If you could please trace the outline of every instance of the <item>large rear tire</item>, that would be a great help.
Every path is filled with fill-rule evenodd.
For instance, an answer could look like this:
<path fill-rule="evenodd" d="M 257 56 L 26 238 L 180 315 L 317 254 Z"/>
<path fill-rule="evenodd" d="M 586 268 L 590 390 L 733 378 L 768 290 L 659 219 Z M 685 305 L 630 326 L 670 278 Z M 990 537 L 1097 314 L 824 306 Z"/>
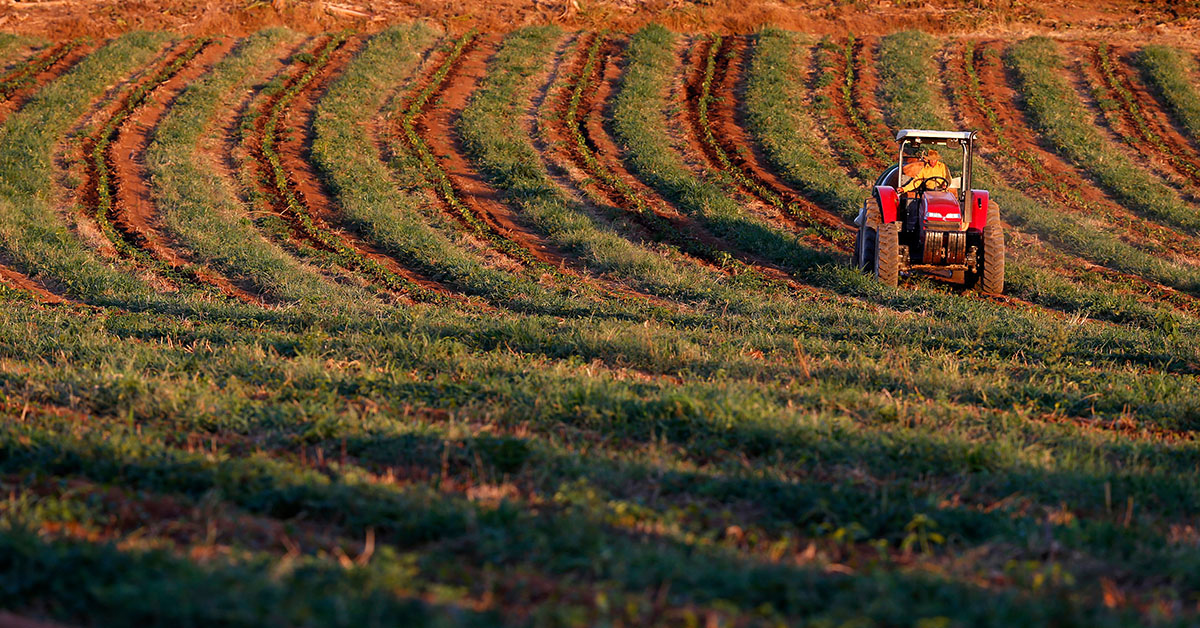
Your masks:
<path fill-rule="evenodd" d="M 872 199 L 867 202 L 864 224 L 858 228 L 854 263 L 857 269 L 863 272 L 873 272 L 877 249 L 877 229 L 879 225 L 879 213 L 878 204 Z"/>
<path fill-rule="evenodd" d="M 1005 281 L 1005 242 L 1000 217 L 999 209 L 993 205 L 990 209 L 987 223 L 983 230 L 983 242 L 982 269 L 978 287 L 982 293 L 998 295 L 1003 293 Z"/>
<path fill-rule="evenodd" d="M 898 285 L 899 271 L 899 223 L 891 222 L 880 226 L 877 231 L 877 252 L 874 267 L 876 278 L 883 284 L 894 287 Z"/>

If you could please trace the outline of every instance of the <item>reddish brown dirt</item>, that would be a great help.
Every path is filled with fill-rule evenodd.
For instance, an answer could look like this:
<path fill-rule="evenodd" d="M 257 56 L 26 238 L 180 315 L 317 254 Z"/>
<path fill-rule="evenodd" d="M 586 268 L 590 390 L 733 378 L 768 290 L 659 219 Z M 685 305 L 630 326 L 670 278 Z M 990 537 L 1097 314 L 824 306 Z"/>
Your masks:
<path fill-rule="evenodd" d="M 454 126 L 455 120 L 468 103 L 470 97 L 486 74 L 487 60 L 496 50 L 500 37 L 495 35 L 480 36 L 464 50 L 439 90 L 430 100 L 430 104 L 416 120 L 417 130 L 449 177 L 458 198 L 497 233 L 527 250 L 535 259 L 557 267 L 566 267 L 569 259 L 532 230 L 524 225 L 469 161 Z"/>
<path fill-rule="evenodd" d="M 833 103 L 829 111 L 832 118 L 834 127 L 833 132 L 852 141 L 866 161 L 865 165 L 869 170 L 882 172 L 889 165 L 888 160 L 878 155 L 874 149 L 871 138 L 865 137 L 851 117 L 851 111 L 856 111 L 865 119 L 869 120 L 877 116 L 878 108 L 867 109 L 854 102 L 848 102 L 842 89 L 842 84 L 845 79 L 847 68 L 845 56 L 842 52 L 845 42 L 838 42 L 838 51 L 825 53 L 832 55 L 832 69 L 835 79 L 828 85 L 823 88 L 824 95 Z M 849 170 L 854 170 L 843 158 L 839 158 L 841 165 Z M 864 90 L 856 90 L 852 86 L 852 95 L 862 95 Z"/>
<path fill-rule="evenodd" d="M 841 35 L 849 31 L 881 34 L 915 28 L 936 33 L 971 33 L 1016 30 L 1024 34 L 1072 35 L 1100 31 L 1111 37 L 1136 42 L 1151 36 L 1192 45 L 1197 29 L 1195 4 L 1173 0 L 1095 0 L 1087 3 L 1065 0 L 1022 4 L 1008 0 L 926 0 L 920 3 L 876 2 L 830 2 L 826 0 L 651 0 L 490 0 L 484 3 L 465 0 L 275 0 L 260 2 L 235 0 L 16 0 L 0 5 L 0 28 L 58 38 L 83 34 L 104 37 L 135 29 L 161 29 L 194 34 L 245 34 L 266 26 L 284 25 L 311 33 L 349 28 L 378 30 L 393 24 L 424 20 L 445 25 L 455 32 L 501 30 L 532 24 L 558 24 L 569 28 L 633 30 L 653 21 L 678 31 L 695 32 L 748 33 L 767 23 L 815 34 Z"/>
<path fill-rule="evenodd" d="M 1134 215 L 1109 198 L 1077 170 L 1048 148 L 1041 145 L 1031 131 L 1033 123 L 1024 116 L 1018 94 L 1010 85 L 1010 79 L 999 62 L 985 63 L 984 51 L 990 50 L 999 53 L 1003 51 L 1004 42 L 985 42 L 978 46 L 976 67 L 984 100 L 989 103 L 1011 148 L 1002 150 L 999 143 L 984 143 L 980 152 L 997 162 L 999 172 L 1011 184 L 1032 194 L 1043 201 L 1051 201 L 1090 221 L 1102 220 L 1110 226 L 1106 228 L 1130 245 L 1141 246 L 1148 241 L 1162 246 L 1178 259 L 1195 259 L 1197 249 L 1180 233 Z M 977 128 L 988 128 L 985 116 L 974 104 L 967 102 L 964 122 Z M 966 81 L 961 52 L 948 65 L 956 80 Z M 1031 154 L 1042 167 L 1045 174 L 1041 174 L 1015 156 L 1021 153 Z M 1079 198 L 1073 198 L 1051 184 L 1059 180 Z"/>
<path fill-rule="evenodd" d="M 622 47 L 620 42 L 610 38 L 601 46 L 592 75 L 585 77 L 581 75 L 586 62 L 588 48 L 594 40 L 594 35 L 581 43 L 569 75 L 571 79 L 559 98 L 555 119 L 547 126 L 551 145 L 563 147 L 553 151 L 562 158 L 573 162 L 578 185 L 587 185 L 613 206 L 622 210 L 657 241 L 670 242 L 673 238 L 659 231 L 663 224 L 644 217 L 638 210 L 639 203 L 651 210 L 677 234 L 681 234 L 711 250 L 731 251 L 728 244 L 706 231 L 689 218 L 678 213 L 668 203 L 625 169 L 619 158 L 619 150 L 605 127 L 605 106 L 622 71 L 615 60 Z M 604 183 L 584 158 L 566 126 L 565 116 L 572 90 L 581 79 L 589 83 L 582 93 L 577 112 L 577 122 L 589 150 L 600 166 L 623 183 L 624 189 Z M 766 277 L 794 284 L 783 271 L 744 253 L 733 251 L 735 257 Z M 719 265 L 712 256 L 697 254 L 687 256 L 696 263 L 720 272 L 733 273 L 733 269 Z"/>
<path fill-rule="evenodd" d="M 191 265 L 158 230 L 155 205 L 149 185 L 144 159 L 152 131 L 162 119 L 171 103 L 185 87 L 207 73 L 215 63 L 233 48 L 233 39 L 221 39 L 206 46 L 175 75 L 155 89 L 149 100 L 124 122 L 109 150 L 108 162 L 114 176 L 114 224 L 127 240 L 175 269 L 185 269 L 197 279 L 219 289 L 223 294 L 250 303 L 262 304 L 261 297 L 233 284 L 229 279 L 209 269 Z"/>
<path fill-rule="evenodd" d="M 11 113 L 21 108 L 36 91 L 65 72 L 81 59 L 94 50 L 94 46 L 84 45 L 77 46 L 56 62 L 33 76 L 29 84 L 15 92 L 6 99 L 0 99 L 0 124 Z M 55 54 L 57 47 L 54 47 L 37 56 L 41 58 Z"/>
<path fill-rule="evenodd" d="M 835 230 L 849 232 L 853 229 L 834 214 L 807 200 L 775 174 L 768 166 L 760 147 L 746 129 L 744 112 L 738 105 L 744 97 L 745 66 L 749 61 L 749 44 L 745 37 L 730 37 L 725 40 L 723 49 L 719 52 L 712 88 L 717 97 L 712 100 L 709 111 L 713 134 L 732 163 L 753 181 L 775 194 L 787 204 L 801 207 L 803 212 L 817 222 Z M 844 242 L 840 248 L 847 248 Z"/>
<path fill-rule="evenodd" d="M 1200 184 L 1200 161 L 1192 145 L 1174 125 L 1144 84 L 1137 78 L 1131 68 L 1131 57 L 1136 51 L 1129 49 L 1121 50 L 1110 47 L 1106 56 L 1119 85 L 1132 94 L 1137 111 L 1149 130 L 1150 137 L 1135 123 L 1134 114 L 1124 99 L 1120 99 L 1125 127 L 1124 131 L 1130 137 L 1139 137 L 1144 141 L 1138 145 L 1144 150 L 1152 150 L 1179 175 L 1194 184 Z M 1100 46 L 1093 46 L 1092 53 L 1097 73 L 1102 72 Z M 1151 136 L 1157 138 L 1161 144 L 1151 141 Z"/>
<path fill-rule="evenodd" d="M 876 98 L 879 87 L 877 71 L 877 54 L 879 43 L 878 37 L 868 36 L 857 39 L 853 52 L 854 83 L 851 88 L 854 101 L 851 106 L 862 115 L 873 136 L 872 149 L 875 155 L 885 166 L 891 166 L 896 155 L 887 151 L 884 147 L 893 146 L 893 133 L 880 114 L 882 110 Z"/>
<path fill-rule="evenodd" d="M 356 234 L 332 228 L 341 223 L 341 218 L 332 199 L 327 192 L 309 158 L 313 137 L 312 123 L 318 100 L 333 80 L 338 77 L 364 43 L 363 37 L 354 37 L 339 47 L 322 70 L 291 102 L 280 123 L 280 132 L 276 148 L 294 191 L 319 226 L 335 234 L 349 247 L 359 254 L 378 263 L 390 272 L 438 294 L 452 298 L 460 298 L 445 286 L 399 264 L 397 260 L 381 251 Z M 265 121 L 268 112 L 278 100 L 273 97 L 264 104 L 260 124 Z M 283 202 L 273 188 L 269 194 L 279 203 Z M 278 213 L 288 219 L 293 219 L 281 206 Z M 304 72 L 302 67 L 297 70 L 289 84 Z M 288 133 L 288 129 L 301 131 Z"/>
<path fill-rule="evenodd" d="M 681 51 L 676 68 L 676 83 L 669 97 L 682 113 L 681 119 L 668 121 L 678 127 L 684 161 L 698 176 L 706 178 L 710 173 L 721 172 L 725 169 L 710 145 L 704 139 L 704 128 L 700 121 L 698 105 L 700 98 L 705 63 L 710 44 L 707 40 L 697 40 Z M 817 249 L 837 247 L 823 237 L 812 233 L 805 222 L 785 213 L 739 186 L 734 186 L 730 191 L 747 210 L 772 223 L 796 233 L 807 244 Z"/>

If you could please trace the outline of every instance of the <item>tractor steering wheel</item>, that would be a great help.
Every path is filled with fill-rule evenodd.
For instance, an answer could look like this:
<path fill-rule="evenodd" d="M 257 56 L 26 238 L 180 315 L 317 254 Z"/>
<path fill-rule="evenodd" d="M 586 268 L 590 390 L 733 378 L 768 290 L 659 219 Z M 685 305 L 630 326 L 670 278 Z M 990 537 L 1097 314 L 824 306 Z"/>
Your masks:
<path fill-rule="evenodd" d="M 950 185 L 950 181 L 944 177 L 940 176 L 933 176 L 924 179 L 918 188 L 917 192 L 934 191 L 943 191 L 949 189 Z"/>

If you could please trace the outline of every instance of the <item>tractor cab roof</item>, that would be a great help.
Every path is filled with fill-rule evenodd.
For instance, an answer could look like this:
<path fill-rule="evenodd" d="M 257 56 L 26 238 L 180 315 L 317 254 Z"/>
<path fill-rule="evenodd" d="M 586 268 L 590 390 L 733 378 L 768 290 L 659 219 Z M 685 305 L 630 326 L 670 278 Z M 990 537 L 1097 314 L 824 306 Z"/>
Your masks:
<path fill-rule="evenodd" d="M 976 134 L 972 131 L 948 131 L 913 129 L 906 129 L 898 131 L 895 139 L 898 143 L 907 140 L 924 143 L 945 144 L 953 142 L 960 143 L 971 141 L 975 138 Z"/>

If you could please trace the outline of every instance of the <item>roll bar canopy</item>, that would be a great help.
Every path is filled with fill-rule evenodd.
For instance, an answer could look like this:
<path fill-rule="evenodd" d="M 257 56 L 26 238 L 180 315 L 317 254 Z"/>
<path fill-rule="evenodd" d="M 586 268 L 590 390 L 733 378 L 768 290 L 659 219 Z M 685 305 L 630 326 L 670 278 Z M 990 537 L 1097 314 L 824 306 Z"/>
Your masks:
<path fill-rule="evenodd" d="M 896 136 L 896 141 L 900 142 L 907 138 L 913 140 L 946 140 L 969 141 L 975 139 L 976 135 L 975 131 L 947 131 L 915 129 L 905 129 L 899 131 Z"/>

